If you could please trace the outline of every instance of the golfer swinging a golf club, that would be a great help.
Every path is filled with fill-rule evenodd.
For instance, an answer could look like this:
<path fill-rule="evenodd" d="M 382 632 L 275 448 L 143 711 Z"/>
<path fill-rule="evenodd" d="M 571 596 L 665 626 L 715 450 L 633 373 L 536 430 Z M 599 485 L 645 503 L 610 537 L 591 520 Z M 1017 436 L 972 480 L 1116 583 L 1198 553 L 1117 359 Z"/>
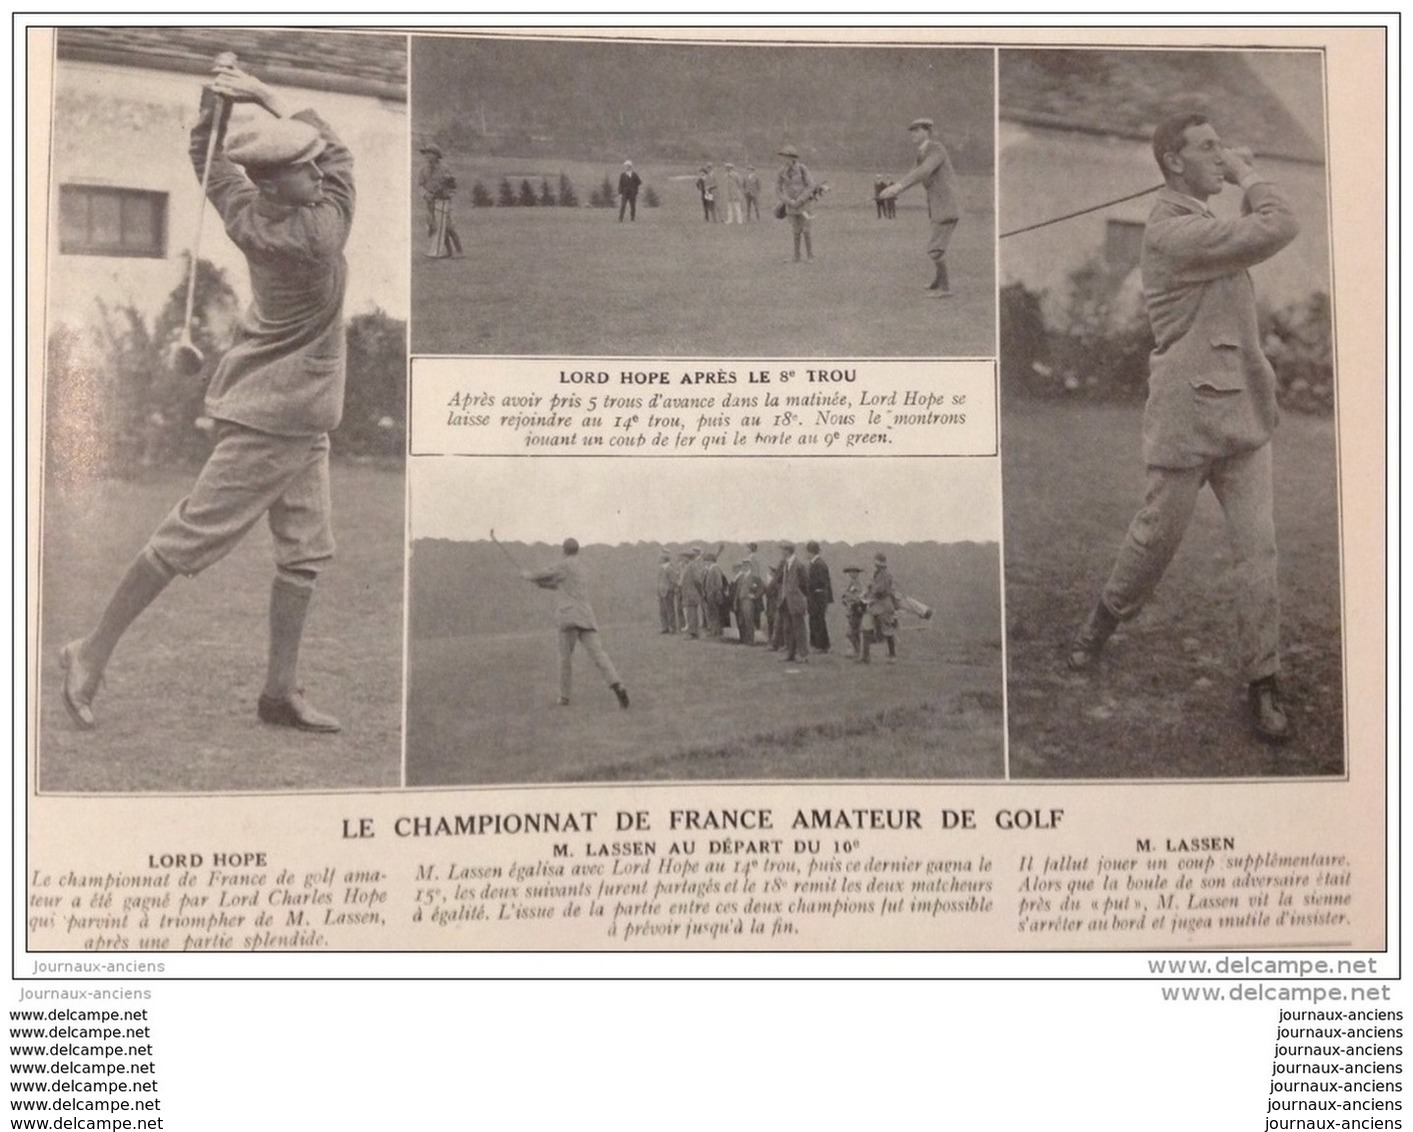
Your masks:
<path fill-rule="evenodd" d="M 354 211 L 353 157 L 314 111 L 293 107 L 258 79 L 236 66 L 233 55 L 217 60 L 189 141 L 194 168 L 229 237 L 246 256 L 253 298 L 232 347 L 215 368 L 206 394 L 205 411 L 215 422 L 215 445 L 193 488 L 153 533 L 116 588 L 93 631 L 62 648 L 62 701 L 75 724 L 86 731 L 95 725 L 93 701 L 112 652 L 127 629 L 177 574 L 193 576 L 222 558 L 264 517 L 273 535 L 275 574 L 270 598 L 268 667 L 256 714 L 263 723 L 316 732 L 339 731 L 338 720 L 308 705 L 296 680 L 304 621 L 318 575 L 333 557 L 327 435 L 340 422 L 344 401 L 345 349 L 342 315 L 347 269 L 343 254 Z M 249 105 L 236 122 L 228 122 L 231 104 Z"/>
<path fill-rule="evenodd" d="M 542 588 L 558 592 L 557 608 L 560 688 L 559 706 L 569 706 L 572 686 L 572 656 L 576 644 L 581 643 L 610 686 L 622 709 L 630 707 L 628 693 L 600 640 L 595 616 L 588 598 L 587 587 L 578 558 L 579 544 L 574 538 L 566 538 L 562 545 L 563 557 L 556 565 L 541 571 L 520 570 L 521 577 Z"/>

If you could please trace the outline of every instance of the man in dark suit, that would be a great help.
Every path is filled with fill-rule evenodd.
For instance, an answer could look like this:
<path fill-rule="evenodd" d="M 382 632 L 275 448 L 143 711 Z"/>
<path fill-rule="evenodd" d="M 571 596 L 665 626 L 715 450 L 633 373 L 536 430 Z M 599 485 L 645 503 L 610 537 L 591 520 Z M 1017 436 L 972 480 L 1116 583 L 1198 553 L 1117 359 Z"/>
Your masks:
<path fill-rule="evenodd" d="M 807 663 L 809 651 L 807 621 L 809 580 L 806 565 L 797 558 L 795 544 L 783 541 L 780 545 L 785 555 L 781 568 L 780 602 L 778 615 L 784 622 L 784 645 L 787 654 L 782 660 L 788 663 L 792 662 Z"/>
<path fill-rule="evenodd" d="M 818 542 L 812 540 L 806 544 L 809 560 L 807 568 L 808 582 L 807 588 L 810 647 L 821 653 L 829 653 L 830 641 L 826 619 L 827 607 L 835 601 L 829 568 L 820 555 L 821 549 Z"/>
<path fill-rule="evenodd" d="M 641 182 L 641 178 L 634 169 L 631 161 L 624 161 L 618 182 L 618 192 L 620 199 L 619 222 L 623 222 L 625 210 L 629 213 L 630 222 L 636 220 L 636 202 Z"/>
<path fill-rule="evenodd" d="M 1148 220 L 1141 260 L 1143 288 L 1155 340 L 1143 426 L 1143 457 L 1148 470 L 1145 504 L 1132 522 L 1095 609 L 1070 644 L 1069 665 L 1076 670 L 1090 669 L 1118 623 L 1134 616 L 1154 590 L 1181 542 L 1202 487 L 1209 484 L 1222 508 L 1242 591 L 1236 605 L 1237 629 L 1252 725 L 1260 738 L 1277 744 L 1289 738 L 1290 723 L 1278 696 L 1279 616 L 1270 440 L 1278 420 L 1275 373 L 1261 350 L 1253 288 L 1247 269 L 1270 258 L 1296 238 L 1299 226 L 1280 190 L 1255 168 L 1250 152 L 1228 148 L 1204 116 L 1189 113 L 1162 122 L 1153 136 L 1153 152 L 1166 180 Z M 1242 216 L 1231 221 L 1216 218 L 1205 205 L 1228 182 L 1244 193 Z"/>

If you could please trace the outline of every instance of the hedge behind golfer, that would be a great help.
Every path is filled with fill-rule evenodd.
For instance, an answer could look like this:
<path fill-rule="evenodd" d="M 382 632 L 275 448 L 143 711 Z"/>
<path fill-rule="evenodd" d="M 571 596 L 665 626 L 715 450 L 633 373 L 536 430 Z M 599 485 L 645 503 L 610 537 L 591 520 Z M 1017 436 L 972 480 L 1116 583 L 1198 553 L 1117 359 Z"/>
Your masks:
<path fill-rule="evenodd" d="M 165 518 L 119 584 L 94 631 L 61 651 L 64 705 L 79 728 L 94 727 L 93 700 L 109 658 L 125 630 L 177 574 L 195 575 L 227 554 L 264 517 L 274 538 L 275 576 L 270 599 L 268 673 L 256 710 L 263 723 L 321 732 L 338 731 L 339 721 L 307 705 L 295 678 L 304 621 L 318 574 L 332 557 L 327 433 L 339 424 L 344 402 L 345 350 L 342 315 L 347 269 L 343 254 L 354 211 L 353 158 L 328 126 L 310 109 L 289 116 L 284 101 L 259 80 L 233 66 L 217 64 L 189 145 L 199 179 L 213 128 L 219 130 L 206 193 L 248 263 L 253 299 L 230 350 L 217 366 L 207 391 L 206 412 L 216 423 L 216 444 L 189 495 Z M 216 111 L 223 101 L 258 105 L 264 110 L 250 124 L 232 127 L 223 145 Z"/>

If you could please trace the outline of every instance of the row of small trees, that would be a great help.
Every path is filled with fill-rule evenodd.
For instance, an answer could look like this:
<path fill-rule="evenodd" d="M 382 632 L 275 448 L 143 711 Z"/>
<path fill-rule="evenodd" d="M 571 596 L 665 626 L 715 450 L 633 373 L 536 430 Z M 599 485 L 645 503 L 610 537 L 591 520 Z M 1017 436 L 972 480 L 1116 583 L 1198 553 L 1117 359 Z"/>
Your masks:
<path fill-rule="evenodd" d="M 580 207 L 580 199 L 570 178 L 565 174 L 559 174 L 557 191 L 547 178 L 542 178 L 538 191 L 528 178 L 521 180 L 517 190 L 508 177 L 502 177 L 494 196 L 479 179 L 471 187 L 471 204 L 476 207 Z M 616 184 L 606 175 L 600 185 L 591 191 L 588 202 L 591 207 L 606 208 L 615 206 L 618 202 Z M 644 186 L 642 197 L 645 207 L 658 207 L 661 201 L 652 186 Z"/>

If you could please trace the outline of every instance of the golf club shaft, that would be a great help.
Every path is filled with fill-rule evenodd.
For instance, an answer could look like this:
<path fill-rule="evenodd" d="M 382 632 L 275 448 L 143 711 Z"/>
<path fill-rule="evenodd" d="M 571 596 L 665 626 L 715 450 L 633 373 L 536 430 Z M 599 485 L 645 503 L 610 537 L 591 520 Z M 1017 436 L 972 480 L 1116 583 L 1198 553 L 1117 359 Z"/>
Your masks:
<path fill-rule="evenodd" d="M 182 334 L 189 337 L 194 308 L 195 289 L 210 173 L 218 137 L 229 102 L 224 96 L 212 95 L 215 100 L 212 113 L 212 120 L 201 180 L 196 223 L 190 257 L 189 274 Z"/>
<path fill-rule="evenodd" d="M 515 559 L 504 545 L 499 542 L 494 533 L 492 528 L 490 534 L 491 541 L 500 549 L 507 559 L 518 572 L 523 572 L 523 568 Z"/>

